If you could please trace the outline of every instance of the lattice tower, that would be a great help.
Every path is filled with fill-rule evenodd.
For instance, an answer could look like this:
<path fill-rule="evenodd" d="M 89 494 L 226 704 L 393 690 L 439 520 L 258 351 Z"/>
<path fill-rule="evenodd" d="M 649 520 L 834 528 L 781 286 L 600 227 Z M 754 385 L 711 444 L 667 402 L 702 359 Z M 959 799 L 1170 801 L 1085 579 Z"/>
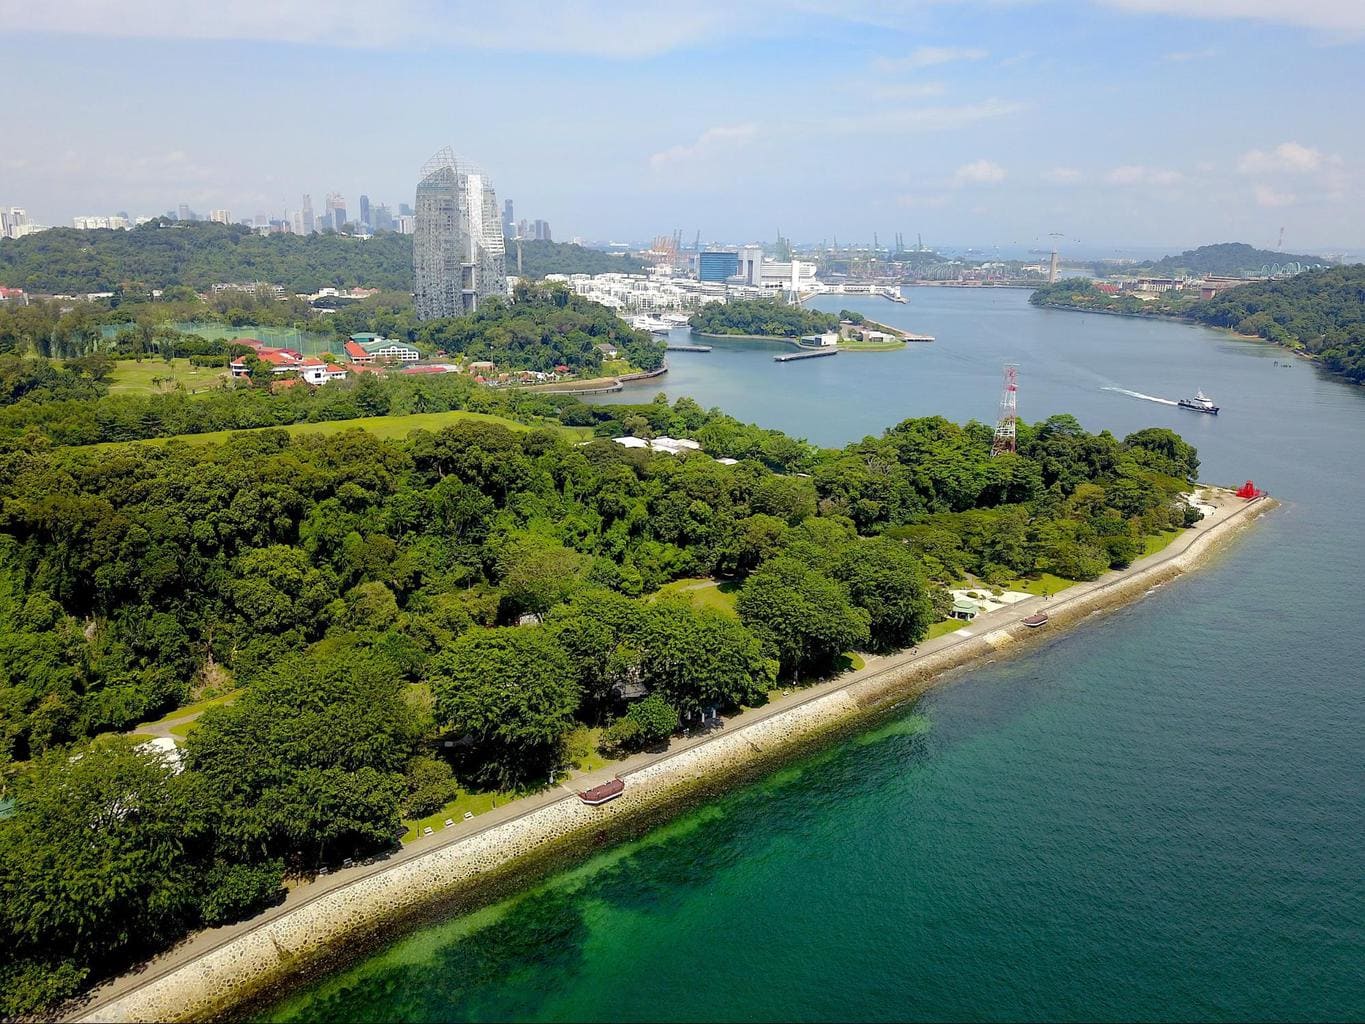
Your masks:
<path fill-rule="evenodd" d="M 1006 452 L 1013 453 L 1017 451 L 1017 393 L 1018 389 L 1017 368 L 1014 364 L 1005 364 L 1003 372 L 1003 382 L 999 408 L 999 415 L 994 435 L 991 453 L 993 457 Z"/>

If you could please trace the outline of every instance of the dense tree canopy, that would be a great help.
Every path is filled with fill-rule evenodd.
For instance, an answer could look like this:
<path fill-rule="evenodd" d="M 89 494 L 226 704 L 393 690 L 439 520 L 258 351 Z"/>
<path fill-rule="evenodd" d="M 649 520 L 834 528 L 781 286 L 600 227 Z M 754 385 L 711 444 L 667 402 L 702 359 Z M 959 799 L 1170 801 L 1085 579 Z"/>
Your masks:
<path fill-rule="evenodd" d="M 282 878 L 386 847 L 402 829 L 401 816 L 434 813 L 463 785 L 536 785 L 567 762 L 567 736 L 577 725 L 606 725 L 603 749 L 621 753 L 652 742 L 700 712 L 762 703 L 772 685 L 830 672 L 850 649 L 889 650 L 918 642 L 944 609 L 943 587 L 969 575 L 995 582 L 1042 571 L 1084 579 L 1134 558 L 1144 535 L 1185 522 L 1178 494 L 1197 470 L 1197 453 L 1169 430 L 1090 435 L 1068 415 L 1021 426 L 1018 455 L 991 459 L 989 426 L 920 418 L 832 452 L 682 401 L 593 407 L 564 396 L 497 396 L 501 412 L 539 422 L 589 425 L 599 438 L 579 445 L 560 431 L 470 421 L 388 442 L 362 431 L 293 437 L 276 430 L 236 436 L 227 444 L 58 448 L 36 430 L 10 435 L 0 454 L 0 755 L 25 765 L 14 788 L 15 814 L 0 825 L 0 938 L 17 956 L 5 969 L 5 1013 L 42 1005 L 197 926 L 249 913 L 278 894 Z M 226 699 L 205 713 L 185 744 L 183 772 L 111 735 L 199 697 Z M 734 575 L 735 613 L 654 595 L 670 579 Z M 709 451 L 676 458 L 612 444 L 626 419 L 650 432 L 697 437 Z M 360 403 L 409 401 L 410 392 L 377 382 Z M 144 414 L 196 404 L 179 395 L 147 399 Z M 6 409 L 61 410 L 76 400 L 23 400 Z M 221 400 L 269 410 L 278 399 L 231 393 Z M 91 850 L 80 828 L 105 821 Z M 61 413 L 40 422 L 62 431 Z"/>
<path fill-rule="evenodd" d="M 138 292 L 182 286 L 201 291 L 213 284 L 259 282 L 281 285 L 289 292 L 313 293 L 324 287 L 369 287 L 410 292 L 413 286 L 412 236 L 383 232 L 364 239 L 329 232 L 309 235 L 275 234 L 263 236 L 244 226 L 202 222 L 177 222 L 159 218 L 130 230 L 56 228 L 15 239 L 0 239 L 0 285 L 46 294 L 82 294 L 112 291 Z M 573 244 L 530 240 L 521 242 L 522 276 L 535 279 L 551 274 L 641 273 L 643 265 L 635 256 L 610 254 Z M 508 273 L 517 274 L 516 244 L 508 243 Z"/>
<path fill-rule="evenodd" d="M 735 300 L 705 304 L 690 318 L 690 325 L 696 331 L 713 334 L 758 335 L 792 338 L 834 330 L 838 325 L 839 319 L 836 315 L 789 305 L 773 299 Z"/>

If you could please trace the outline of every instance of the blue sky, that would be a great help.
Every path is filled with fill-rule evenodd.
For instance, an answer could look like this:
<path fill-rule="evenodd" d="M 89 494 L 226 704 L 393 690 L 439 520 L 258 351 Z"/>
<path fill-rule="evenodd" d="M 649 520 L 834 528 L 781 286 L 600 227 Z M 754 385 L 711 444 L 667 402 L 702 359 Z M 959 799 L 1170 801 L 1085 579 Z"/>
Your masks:
<path fill-rule="evenodd" d="M 418 166 L 443 144 L 482 165 L 522 216 L 549 218 L 558 238 L 641 239 L 678 228 L 719 242 L 787 236 L 812 241 L 923 233 L 927 244 L 1033 246 L 1062 231 L 1071 247 L 1184 246 L 1231 239 L 1269 245 L 1283 226 L 1289 251 L 1365 249 L 1365 136 L 1359 107 L 1365 81 L 1365 0 L 806 0 L 802 2 L 578 3 L 254 0 L 215 6 L 158 0 L 0 0 L 0 62 L 8 94 L 0 143 L 0 205 L 23 205 L 39 221 L 67 224 L 74 214 L 159 213 L 184 200 L 200 212 L 226 206 L 236 217 L 298 208 L 300 193 L 342 192 L 354 213 L 361 191 L 377 202 L 411 201 Z"/>

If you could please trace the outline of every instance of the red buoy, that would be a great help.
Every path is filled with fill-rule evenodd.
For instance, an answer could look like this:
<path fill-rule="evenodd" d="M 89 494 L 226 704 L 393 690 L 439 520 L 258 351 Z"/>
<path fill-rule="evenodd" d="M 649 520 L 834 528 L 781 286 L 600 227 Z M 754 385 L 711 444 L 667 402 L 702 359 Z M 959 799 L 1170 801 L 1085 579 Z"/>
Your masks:
<path fill-rule="evenodd" d="M 1249 500 L 1265 496 L 1266 492 L 1262 489 L 1258 489 L 1251 480 L 1247 480 L 1243 486 L 1234 493 L 1237 497 Z"/>

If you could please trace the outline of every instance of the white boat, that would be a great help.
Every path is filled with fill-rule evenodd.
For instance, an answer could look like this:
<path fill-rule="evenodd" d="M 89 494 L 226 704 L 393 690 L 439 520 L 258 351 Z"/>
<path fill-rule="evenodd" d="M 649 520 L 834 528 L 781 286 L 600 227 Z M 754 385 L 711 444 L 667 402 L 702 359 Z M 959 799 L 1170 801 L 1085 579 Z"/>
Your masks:
<path fill-rule="evenodd" d="M 666 335 L 671 331 L 671 326 L 661 319 L 647 315 L 638 315 L 630 319 L 631 326 L 636 329 L 659 335 Z"/>
<path fill-rule="evenodd" d="M 1220 408 L 1200 390 L 1193 399 L 1188 398 L 1182 399 L 1178 402 L 1179 407 L 1208 414 L 1217 415 Z"/>

